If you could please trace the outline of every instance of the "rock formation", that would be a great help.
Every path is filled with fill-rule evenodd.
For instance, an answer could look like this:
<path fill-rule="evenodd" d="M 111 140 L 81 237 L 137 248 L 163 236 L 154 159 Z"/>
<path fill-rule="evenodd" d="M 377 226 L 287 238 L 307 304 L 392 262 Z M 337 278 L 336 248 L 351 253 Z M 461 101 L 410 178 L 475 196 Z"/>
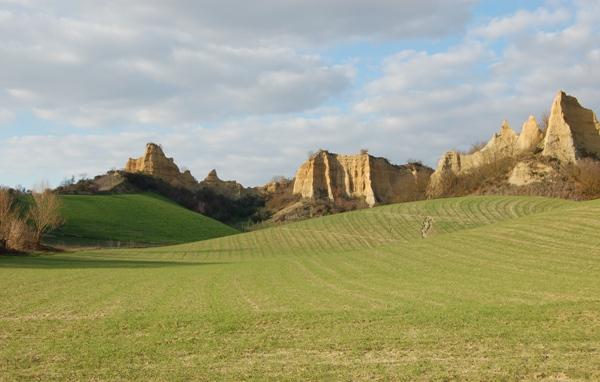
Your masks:
<path fill-rule="evenodd" d="M 198 184 L 196 180 L 189 171 L 180 172 L 179 168 L 174 162 L 173 158 L 167 158 L 162 149 L 159 145 L 152 143 L 147 143 L 144 155 L 136 159 L 130 158 L 127 163 L 125 168 L 125 172 L 135 173 L 139 172 L 156 177 L 176 187 L 191 189 L 195 188 Z"/>
<path fill-rule="evenodd" d="M 600 157 L 600 125 L 593 111 L 582 107 L 576 98 L 559 91 L 553 103 L 550 115 L 548 128 L 544 142 L 543 155 L 555 158 L 563 162 L 574 162 L 587 156 Z"/>
<path fill-rule="evenodd" d="M 199 183 L 199 187 L 209 189 L 217 194 L 225 196 L 232 199 L 238 199 L 251 193 L 255 193 L 250 189 L 246 189 L 240 184 L 235 181 L 224 181 L 219 178 L 215 169 L 212 169 L 209 173 L 204 180 Z"/>
<path fill-rule="evenodd" d="M 448 174 L 460 176 L 471 173 L 482 166 L 493 163 L 501 159 L 512 158 L 517 162 L 508 175 L 507 186 L 523 186 L 538 182 L 550 182 L 562 165 L 576 162 L 580 159 L 588 157 L 600 159 L 600 124 L 592 110 L 583 108 L 575 98 L 559 91 L 553 102 L 547 130 L 545 134 L 540 130 L 534 117 L 530 117 L 524 124 L 520 135 L 516 135 L 505 121 L 500 132 L 494 136 L 484 148 L 471 154 L 465 154 L 454 151 L 447 152 L 441 159 L 428 187 L 428 195 L 435 198 L 444 192 L 444 180 Z M 555 169 L 548 165 L 548 158 L 555 159 Z"/>
<path fill-rule="evenodd" d="M 399 166 L 391 164 L 388 160 L 372 156 L 366 153 L 355 155 L 340 155 L 321 150 L 306 161 L 297 171 L 293 187 L 293 194 L 299 195 L 304 198 L 319 200 L 328 200 L 334 202 L 346 199 L 363 199 L 369 207 L 382 203 L 391 203 L 406 200 L 416 200 L 422 198 L 427 181 L 432 172 L 430 168 L 417 164 Z"/>
<path fill-rule="evenodd" d="M 439 161 L 438 166 L 434 174 L 432 175 L 430 184 L 428 188 L 428 194 L 433 197 L 438 196 L 441 192 L 443 177 L 450 173 L 454 175 L 461 175 L 469 172 L 476 168 L 486 165 L 505 158 L 510 157 L 527 152 L 533 152 L 537 147 L 543 138 L 543 134 L 539 128 L 534 117 L 530 116 L 528 120 L 523 125 L 521 134 L 517 135 L 514 130 L 510 127 L 507 121 L 504 121 L 499 132 L 495 134 L 487 144 L 482 149 L 469 154 L 460 153 L 456 151 L 448 151 Z"/>
<path fill-rule="evenodd" d="M 527 121 L 523 124 L 522 128 L 521 133 L 518 137 L 516 144 L 516 148 L 517 152 L 532 152 L 536 150 L 544 138 L 544 134 L 540 129 L 534 116 L 530 116 Z"/>

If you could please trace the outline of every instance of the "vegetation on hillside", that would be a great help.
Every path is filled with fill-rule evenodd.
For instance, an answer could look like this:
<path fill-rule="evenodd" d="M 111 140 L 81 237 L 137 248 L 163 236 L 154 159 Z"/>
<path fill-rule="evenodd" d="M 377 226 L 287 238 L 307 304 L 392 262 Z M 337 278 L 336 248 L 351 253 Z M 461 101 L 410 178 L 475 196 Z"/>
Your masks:
<path fill-rule="evenodd" d="M 439 197 L 454 197 L 470 195 L 517 195 L 553 197 L 572 200 L 588 200 L 600 198 L 600 161 L 591 158 L 581 159 L 576 164 L 568 163 L 562 163 L 554 159 L 537 156 L 530 154 L 522 154 L 496 160 L 472 169 L 467 173 L 457 175 L 450 171 L 444 172 L 441 177 Z M 534 161 L 548 166 L 553 169 L 553 174 L 542 181 L 522 186 L 513 186 L 508 183 L 508 179 L 517 162 Z"/>
<path fill-rule="evenodd" d="M 65 225 L 45 238 L 52 244 L 70 246 L 142 246 L 172 244 L 203 240 L 238 233 L 235 229 L 208 217 L 188 210 L 163 197 L 153 194 L 124 194 L 120 195 L 61 195 L 63 206 L 61 212 L 66 221 Z"/>
<path fill-rule="evenodd" d="M 217 193 L 213 190 L 204 188 L 193 190 L 174 186 L 156 177 L 141 173 L 131 173 L 121 171 L 117 172 L 109 172 L 107 176 L 116 173 L 125 180 L 109 191 L 100 191 L 99 184 L 105 176 L 98 176 L 94 179 L 82 179 L 77 182 L 67 182 L 57 189 L 58 193 L 66 195 L 101 195 L 137 193 L 149 192 L 159 194 L 190 210 L 197 212 L 232 226 L 239 226 L 244 223 L 255 222 L 262 219 L 261 209 L 266 201 L 258 195 L 245 195 L 240 198 L 236 199 Z"/>

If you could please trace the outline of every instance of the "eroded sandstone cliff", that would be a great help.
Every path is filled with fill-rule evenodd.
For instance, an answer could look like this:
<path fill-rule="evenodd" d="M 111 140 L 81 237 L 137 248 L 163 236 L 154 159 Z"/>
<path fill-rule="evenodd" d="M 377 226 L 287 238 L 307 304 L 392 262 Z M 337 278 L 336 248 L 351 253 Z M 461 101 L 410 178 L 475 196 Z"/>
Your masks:
<path fill-rule="evenodd" d="M 198 184 L 196 180 L 188 170 L 181 172 L 179 168 L 175 163 L 173 158 L 167 158 L 162 149 L 159 145 L 152 143 L 148 143 L 143 156 L 136 159 L 130 158 L 125 167 L 125 172 L 136 173 L 142 173 L 156 177 L 174 186 L 189 189 L 195 188 Z"/>
<path fill-rule="evenodd" d="M 600 158 L 600 125 L 593 111 L 582 107 L 576 99 L 560 90 L 554 99 L 545 135 L 540 129 L 532 116 L 524 123 L 519 136 L 504 122 L 500 131 L 481 150 L 468 154 L 452 151 L 445 153 L 439 162 L 428 188 L 428 195 L 433 198 L 443 194 L 452 195 L 446 188 L 453 186 L 447 182 L 453 177 L 474 174 L 484 166 L 496 164 L 503 160 L 513 161 L 507 181 L 507 185 L 520 186 L 546 181 L 550 174 L 555 174 L 564 166 L 575 163 L 580 159 L 589 157 Z M 551 170 L 547 162 L 554 159 L 556 168 Z M 487 176 L 499 175 L 493 173 L 496 169 L 492 169 Z M 482 184 L 488 179 L 479 179 Z"/>
<path fill-rule="evenodd" d="M 600 125 L 593 111 L 585 108 L 581 106 L 576 98 L 568 95 L 561 90 L 557 95 L 553 103 L 550 115 L 548 128 L 544 142 L 543 155 L 555 158 L 565 162 L 574 162 L 582 158 L 590 156 L 598 158 L 600 155 Z"/>
<path fill-rule="evenodd" d="M 368 206 L 410 200 L 417 200 L 422 198 L 432 169 L 418 164 L 414 164 L 399 166 L 391 164 L 388 160 L 372 156 L 366 153 L 355 155 L 341 155 L 322 150 L 309 158 L 297 171 L 292 192 L 304 198 L 319 200 L 328 200 L 334 202 L 346 199 L 363 199 Z"/>
<path fill-rule="evenodd" d="M 440 159 L 436 171 L 432 176 L 428 189 L 428 194 L 433 197 L 438 196 L 442 193 L 442 184 L 443 180 L 448 174 L 457 175 L 461 175 L 488 164 L 526 152 L 533 152 L 542 140 L 543 136 L 534 117 L 530 116 L 523 126 L 520 136 L 510 127 L 507 121 L 504 121 L 499 132 L 494 135 L 490 140 L 482 149 L 469 154 L 466 154 L 455 151 L 449 151 Z"/>

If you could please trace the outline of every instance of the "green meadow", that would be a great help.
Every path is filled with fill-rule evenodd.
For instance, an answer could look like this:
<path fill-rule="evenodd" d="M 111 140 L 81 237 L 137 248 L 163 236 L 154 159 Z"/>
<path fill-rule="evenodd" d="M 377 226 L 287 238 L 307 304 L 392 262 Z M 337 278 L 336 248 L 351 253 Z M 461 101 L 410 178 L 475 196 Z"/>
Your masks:
<path fill-rule="evenodd" d="M 398 204 L 329 216 L 261 230 L 173 246 L 142 249 L 97 250 L 51 255 L 0 257 L 0 380 L 197 380 L 316 381 L 339 380 L 500 380 L 600 380 L 600 201 L 574 202 L 533 197 L 467 197 Z M 193 227 L 168 231 L 171 223 L 161 212 L 158 219 L 147 219 L 142 231 L 127 227 L 137 221 L 135 217 L 114 228 L 104 222 L 98 237 L 127 238 L 148 243 L 162 243 L 192 238 Z M 96 234 L 94 213 L 82 214 L 62 233 L 86 238 Z M 424 219 L 431 218 L 433 226 L 424 239 L 420 233 Z M 81 201 L 66 198 L 67 210 Z M 131 211 L 127 208 L 118 214 L 127 218 Z"/>

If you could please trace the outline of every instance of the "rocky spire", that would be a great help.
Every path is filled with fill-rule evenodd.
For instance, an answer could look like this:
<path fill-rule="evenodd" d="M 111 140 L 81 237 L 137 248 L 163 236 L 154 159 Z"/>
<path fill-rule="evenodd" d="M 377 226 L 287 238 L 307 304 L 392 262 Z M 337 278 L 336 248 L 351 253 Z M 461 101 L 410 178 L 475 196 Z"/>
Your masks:
<path fill-rule="evenodd" d="M 212 169 L 205 178 L 204 181 L 207 182 L 216 182 L 220 181 L 216 169 Z"/>
<path fill-rule="evenodd" d="M 174 186 L 192 189 L 198 184 L 189 171 L 181 172 L 172 158 L 167 158 L 160 146 L 154 143 L 147 143 L 144 155 L 138 159 L 130 158 L 125 167 L 125 171 L 133 173 L 139 172 L 156 177 Z"/>
<path fill-rule="evenodd" d="M 540 129 L 534 116 L 530 115 L 527 121 L 523 124 L 522 129 L 517 141 L 516 145 L 519 152 L 533 151 L 543 140 L 543 133 Z"/>
<path fill-rule="evenodd" d="M 553 157 L 564 162 L 575 162 L 576 160 L 589 155 L 600 156 L 600 125 L 593 111 L 582 107 L 576 98 L 568 95 L 564 91 L 559 91 L 556 96 L 553 103 L 549 119 L 549 124 L 544 142 L 544 146 L 543 155 Z"/>

